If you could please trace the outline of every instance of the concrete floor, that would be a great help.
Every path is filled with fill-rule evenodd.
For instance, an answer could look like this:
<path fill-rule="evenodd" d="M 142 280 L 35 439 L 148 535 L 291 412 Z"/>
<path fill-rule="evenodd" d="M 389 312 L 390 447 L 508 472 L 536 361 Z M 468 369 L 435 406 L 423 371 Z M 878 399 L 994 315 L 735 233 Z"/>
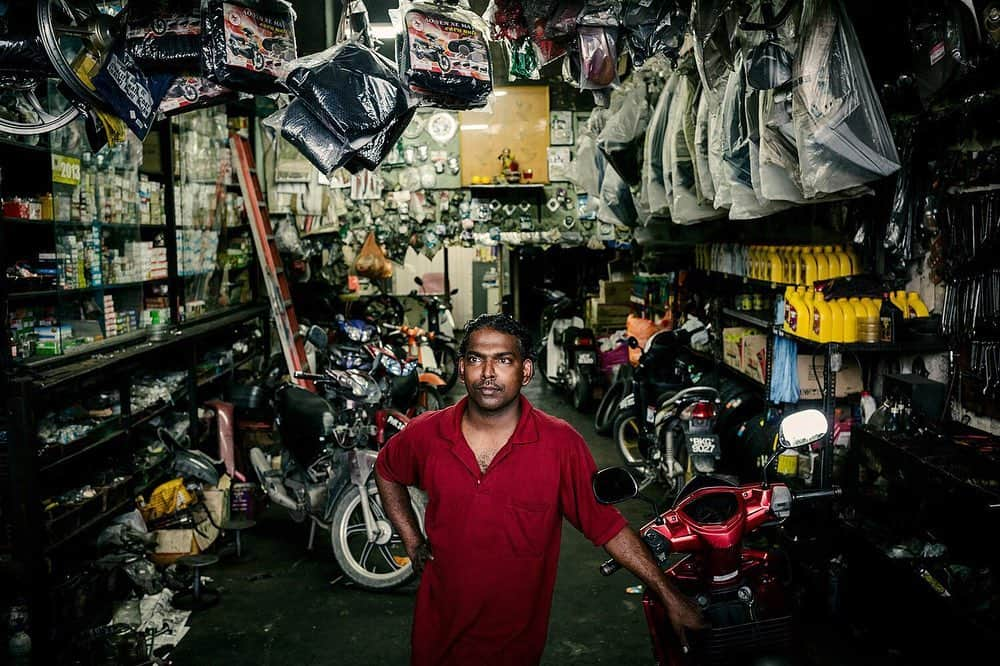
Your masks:
<path fill-rule="evenodd" d="M 313 664 L 407 664 L 415 584 L 389 593 L 374 594 L 357 589 L 341 576 L 332 554 L 329 538 L 318 535 L 314 552 L 306 551 L 306 526 L 294 524 L 284 512 L 272 508 L 259 517 L 257 526 L 244 534 L 245 546 L 254 558 L 246 563 L 222 563 L 206 571 L 223 593 L 219 606 L 191 615 L 191 630 L 172 654 L 175 665 L 244 663 L 260 665 Z M 639 582 L 626 571 L 604 579 L 597 569 L 606 556 L 603 550 L 595 548 L 567 523 L 563 532 L 562 552 L 547 646 L 542 663 L 550 666 L 565 664 L 652 664 L 652 659 L 640 595 L 628 594 L 625 589 Z M 599 468 L 620 462 L 610 439 L 593 434 L 592 416 L 579 414 L 542 382 L 536 381 L 524 391 L 536 406 L 571 422 L 587 438 Z M 811 665 L 870 663 L 853 652 L 834 631 L 820 624 L 810 627 L 805 643 Z M 648 509 L 642 502 L 628 502 L 619 507 L 634 527 L 646 522 Z M 883 656 L 870 662 L 890 664 Z M 457 386 L 454 396 L 462 396 L 462 385 Z"/>

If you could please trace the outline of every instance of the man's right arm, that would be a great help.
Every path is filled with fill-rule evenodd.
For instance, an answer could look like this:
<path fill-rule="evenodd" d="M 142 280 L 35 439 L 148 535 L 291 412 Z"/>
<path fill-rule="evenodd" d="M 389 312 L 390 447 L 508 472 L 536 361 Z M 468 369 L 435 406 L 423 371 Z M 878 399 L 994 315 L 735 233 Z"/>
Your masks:
<path fill-rule="evenodd" d="M 417 573 L 421 572 L 428 559 L 433 559 L 429 544 L 422 533 L 410 499 L 408 488 L 402 484 L 383 478 L 376 468 L 375 475 L 376 481 L 382 504 L 391 523 L 400 537 Z"/>

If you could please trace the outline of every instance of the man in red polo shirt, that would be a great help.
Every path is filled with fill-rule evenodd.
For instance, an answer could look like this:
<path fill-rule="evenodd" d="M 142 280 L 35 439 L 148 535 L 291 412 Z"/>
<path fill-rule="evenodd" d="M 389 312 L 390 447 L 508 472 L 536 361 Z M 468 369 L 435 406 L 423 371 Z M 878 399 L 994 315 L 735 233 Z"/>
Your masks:
<path fill-rule="evenodd" d="M 597 467 L 584 440 L 569 424 L 535 409 L 519 392 L 533 377 L 530 337 L 524 327 L 507 315 L 483 315 L 468 323 L 460 350 L 459 373 L 469 395 L 453 407 L 424 414 L 415 419 L 380 452 L 376 466 L 377 483 L 386 510 L 422 578 L 417 595 L 412 638 L 412 663 L 419 666 L 443 665 L 520 666 L 539 663 L 544 648 L 558 561 L 563 517 L 655 591 L 668 609 L 671 622 L 683 640 L 684 629 L 703 627 L 699 609 L 666 579 L 641 541 L 616 508 L 596 503 L 590 482 Z M 411 507 L 406 486 L 417 486 L 428 493 L 424 538 Z"/>

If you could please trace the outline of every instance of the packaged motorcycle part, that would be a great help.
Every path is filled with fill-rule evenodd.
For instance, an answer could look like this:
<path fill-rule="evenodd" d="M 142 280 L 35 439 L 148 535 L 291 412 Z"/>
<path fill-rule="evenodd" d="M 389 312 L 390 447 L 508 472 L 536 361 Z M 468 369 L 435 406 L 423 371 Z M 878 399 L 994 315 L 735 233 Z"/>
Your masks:
<path fill-rule="evenodd" d="M 146 75 L 126 51 L 122 43 L 117 49 L 109 54 L 101 70 L 92 80 L 97 92 L 108 104 L 114 112 L 140 140 L 144 140 L 148 133 L 155 118 L 160 102 L 167 91 L 173 79 L 172 75 L 166 74 Z"/>
<path fill-rule="evenodd" d="M 371 278 L 385 279 L 392 276 L 392 264 L 376 241 L 374 233 L 370 231 L 355 261 L 354 267 L 358 275 Z"/>
<path fill-rule="evenodd" d="M 534 45 L 530 38 L 527 37 L 515 43 L 508 42 L 509 66 L 508 70 L 510 81 L 521 79 L 536 80 L 540 78 L 538 58 Z"/>
<path fill-rule="evenodd" d="M 378 49 L 377 40 L 371 35 L 369 14 L 365 3 L 361 0 L 348 0 L 341 16 L 341 20 L 338 25 L 335 43 L 339 44 L 348 41 L 354 41 L 372 49 Z"/>
<path fill-rule="evenodd" d="M 695 143 L 694 163 L 697 176 L 698 192 L 699 201 L 707 203 L 714 206 L 715 190 L 710 167 L 709 144 L 709 124 L 711 103 L 709 94 L 702 88 L 699 98 L 696 114 L 694 139 Z"/>
<path fill-rule="evenodd" d="M 582 90 L 600 89 L 619 85 L 617 67 L 617 53 L 615 45 L 617 37 L 617 28 L 579 25 L 578 30 L 578 49 L 580 56 L 581 69 L 578 87 Z"/>
<path fill-rule="evenodd" d="M 401 30 L 397 37 L 397 60 L 401 77 L 405 85 L 427 105 L 453 109 L 472 109 L 486 107 L 493 88 L 486 23 L 479 16 L 462 6 L 446 7 L 429 3 L 403 3 L 400 9 L 402 20 Z"/>
<path fill-rule="evenodd" d="M 483 16 L 490 28 L 490 37 L 495 41 L 519 42 L 529 36 L 528 25 L 525 18 L 522 3 L 518 0 L 491 0 Z"/>
<path fill-rule="evenodd" d="M 913 75 L 921 102 L 927 107 L 931 99 L 968 70 L 969 52 L 975 40 L 975 17 L 961 7 L 961 3 L 953 1 L 944 3 L 935 3 L 932 7 L 926 3 L 914 3 L 907 15 L 907 31 L 913 69 Z"/>
<path fill-rule="evenodd" d="M 163 0 L 145 3 L 137 3 L 128 10 L 125 40 L 126 50 L 144 71 L 197 71 L 200 62 L 202 39 L 201 0 L 184 0 L 180 2 L 169 2 Z"/>
<path fill-rule="evenodd" d="M 535 22 L 530 38 L 535 48 L 539 66 L 545 66 L 565 55 L 566 51 L 565 47 L 546 36 L 546 23 L 544 19 L 538 19 Z"/>
<path fill-rule="evenodd" d="M 201 76 L 193 75 L 181 75 L 174 79 L 160 103 L 159 112 L 169 116 L 175 114 L 215 105 L 238 97 L 236 92 L 219 85 Z"/>
<path fill-rule="evenodd" d="M 202 29 L 203 35 L 201 59 L 202 70 L 210 80 L 239 91 L 261 94 L 268 94 L 282 91 L 278 81 L 288 73 L 288 64 L 296 58 L 296 45 L 294 27 L 295 15 L 291 5 L 283 0 L 202 0 Z"/>
<path fill-rule="evenodd" d="M 627 183 L 619 175 L 615 169 L 611 168 L 605 170 L 600 193 L 600 207 L 598 211 L 598 219 L 602 222 L 629 227 L 635 226 L 638 216 L 632 194 Z"/>
<path fill-rule="evenodd" d="M 290 63 L 285 85 L 325 126 L 344 146 L 346 150 L 358 150 L 383 130 L 390 127 L 416 105 L 403 85 L 393 63 L 374 51 L 356 42 L 345 42 L 319 53 L 302 58 Z"/>
<path fill-rule="evenodd" d="M 681 73 L 676 86 L 676 91 L 672 102 L 664 141 L 665 155 L 663 162 L 665 175 L 668 169 L 671 186 L 670 203 L 671 218 L 675 223 L 688 224 L 720 216 L 713 206 L 700 204 L 697 192 L 697 174 L 694 162 L 695 145 L 694 132 L 696 100 L 696 91 L 690 77 Z"/>
<path fill-rule="evenodd" d="M 658 53 L 663 53 L 672 59 L 676 58 L 688 23 L 687 16 L 675 6 L 671 8 L 670 3 L 659 3 L 648 0 L 627 0 L 623 5 L 621 12 L 621 25 L 624 36 L 624 43 L 636 67 L 641 67 L 647 59 Z"/>
<path fill-rule="evenodd" d="M 901 166 L 890 129 L 869 73 L 854 29 L 841 3 L 833 0 L 819 5 L 803 29 L 800 53 L 795 63 L 795 78 L 798 83 L 794 88 L 793 111 L 800 162 L 803 193 L 807 199 L 848 189 L 897 172 Z"/>
<path fill-rule="evenodd" d="M 667 80 L 649 120 L 648 130 L 645 134 L 642 185 L 651 216 L 661 216 L 669 214 L 669 200 L 665 187 L 663 155 L 663 147 L 669 115 L 670 104 L 680 75 L 674 72 Z"/>
<path fill-rule="evenodd" d="M 575 35 L 578 17 L 583 9 L 584 0 L 558 0 L 554 5 L 547 19 L 545 29 L 545 36 L 552 39 L 568 39 Z"/>

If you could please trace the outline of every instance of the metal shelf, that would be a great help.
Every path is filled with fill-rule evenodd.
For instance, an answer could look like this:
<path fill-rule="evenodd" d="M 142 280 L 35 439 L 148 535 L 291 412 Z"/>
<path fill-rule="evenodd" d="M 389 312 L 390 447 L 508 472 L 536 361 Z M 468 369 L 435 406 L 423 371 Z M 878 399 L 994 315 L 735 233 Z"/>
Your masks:
<path fill-rule="evenodd" d="M 732 274 L 708 270 L 696 269 L 691 272 L 715 279 L 721 279 L 726 283 L 732 285 L 754 286 L 776 292 L 782 292 L 789 286 L 795 286 L 787 284 L 761 280 Z"/>
<path fill-rule="evenodd" d="M 774 327 L 772 313 L 766 310 L 760 311 L 743 311 L 730 308 L 722 308 L 722 313 L 730 318 L 764 329 L 769 330 Z"/>
<path fill-rule="evenodd" d="M 94 441 L 80 444 L 71 443 L 59 446 L 62 449 L 70 449 L 69 452 L 63 454 L 39 468 L 40 472 L 44 473 L 61 466 L 66 463 L 74 460 L 85 454 L 110 442 L 115 440 L 125 434 L 125 429 L 120 426 L 120 421 L 121 417 L 119 417 L 119 427 L 108 432 Z"/>
<path fill-rule="evenodd" d="M 16 300 L 49 297 L 54 296 L 65 295 L 70 297 L 77 295 L 106 291 L 133 288 L 148 284 L 164 282 L 169 279 L 166 277 L 146 280 L 121 283 L 111 283 L 80 288 L 66 289 L 58 289 L 38 291 L 13 292 L 7 295 L 10 300 Z"/>
<path fill-rule="evenodd" d="M 775 335 L 792 340 L 804 346 L 816 349 L 826 349 L 834 345 L 841 351 L 882 353 L 886 352 L 909 353 L 919 353 L 946 352 L 949 348 L 948 341 L 942 338 L 914 341 L 905 341 L 897 343 L 849 343 L 835 342 L 823 343 L 801 337 L 787 332 L 780 328 L 775 327 Z"/>

